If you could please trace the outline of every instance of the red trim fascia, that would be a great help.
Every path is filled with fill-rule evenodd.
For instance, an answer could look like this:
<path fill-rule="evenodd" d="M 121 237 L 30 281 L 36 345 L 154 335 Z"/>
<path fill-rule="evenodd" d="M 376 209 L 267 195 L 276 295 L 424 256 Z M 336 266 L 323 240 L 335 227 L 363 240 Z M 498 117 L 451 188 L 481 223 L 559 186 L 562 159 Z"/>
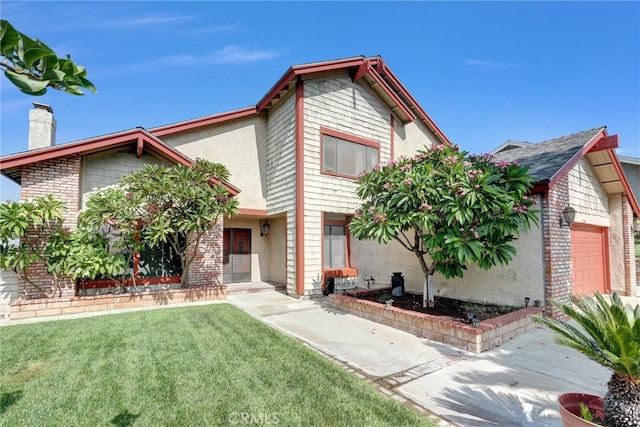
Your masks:
<path fill-rule="evenodd" d="M 323 171 L 321 168 L 320 173 L 322 175 L 331 176 L 341 178 L 345 178 L 350 179 L 355 181 L 356 180 L 360 177 L 356 176 L 354 176 L 333 172 Z"/>
<path fill-rule="evenodd" d="M 296 163 L 295 167 L 296 171 L 296 260 L 296 292 L 299 296 L 304 294 L 304 243 L 305 239 L 304 232 L 304 150 L 304 81 L 299 77 L 296 82 L 295 117 L 295 137 Z"/>
<path fill-rule="evenodd" d="M 578 152 L 574 154 L 570 160 L 566 162 L 562 168 L 551 177 L 548 184 L 549 188 L 554 187 L 557 182 L 567 173 L 571 170 L 584 155 L 588 153 L 595 144 L 601 139 L 607 137 L 606 128 L 602 127 L 594 137 L 581 148 Z"/>
<path fill-rule="evenodd" d="M 334 70 L 359 66 L 365 61 L 365 57 L 355 57 L 345 59 L 321 62 L 301 65 L 290 67 L 287 71 L 265 95 L 258 103 L 256 107 L 257 113 L 262 112 L 269 104 L 295 77 L 308 74 Z"/>
<path fill-rule="evenodd" d="M 549 185 L 548 181 L 546 181 L 542 182 L 536 183 L 530 192 L 530 194 L 536 194 L 545 192 L 549 190 Z"/>
<path fill-rule="evenodd" d="M 157 127 L 149 130 L 150 133 L 158 137 L 191 130 L 206 126 L 209 126 L 237 119 L 257 115 L 257 110 L 255 106 L 240 109 L 204 117 L 176 123 Z"/>
<path fill-rule="evenodd" d="M 397 89 L 410 103 L 409 107 L 415 109 L 421 119 L 429 126 L 436 136 L 440 138 L 446 145 L 453 145 L 447 137 L 421 106 L 393 73 L 386 65 L 382 58 L 378 57 L 370 60 L 378 70 L 380 74 L 384 75 L 389 78 Z"/>
<path fill-rule="evenodd" d="M 619 148 L 619 141 L 617 133 L 616 135 L 607 136 L 599 140 L 589 151 L 589 153 L 597 152 L 599 151 L 610 150 Z"/>
<path fill-rule="evenodd" d="M 351 81 L 355 82 L 364 76 L 368 71 L 371 66 L 370 63 L 369 59 L 366 59 L 358 68 L 354 74 Z"/>
<path fill-rule="evenodd" d="M 613 166 L 616 171 L 627 194 L 628 199 L 633 211 L 637 217 L 640 217 L 640 206 L 638 202 L 627 178 L 622 167 L 618 157 L 616 153 L 613 149 L 609 149 L 609 154 L 612 161 Z"/>
<path fill-rule="evenodd" d="M 369 74 L 373 79 L 393 101 L 397 104 L 397 108 L 398 108 L 408 117 L 407 122 L 415 121 L 416 117 L 402 99 L 397 95 L 380 75 L 374 68 L 369 68 Z"/>
<path fill-rule="evenodd" d="M 368 146 L 375 148 L 380 149 L 380 143 L 375 141 L 364 138 L 332 129 L 324 127 L 320 127 L 320 133 L 345 140 L 355 143 Z"/>
<path fill-rule="evenodd" d="M 142 136 L 139 135 L 137 139 L 136 156 L 138 158 L 140 158 L 142 155 L 144 147 L 144 141 L 142 137 Z"/>
<path fill-rule="evenodd" d="M 266 217 L 267 215 L 267 210 L 265 209 L 257 209 L 243 208 L 239 208 L 238 213 L 240 215 L 251 216 L 262 217 Z"/>
<path fill-rule="evenodd" d="M 395 160 L 395 130 L 394 115 L 390 113 L 390 159 L 391 161 Z"/>
<path fill-rule="evenodd" d="M 138 138 L 142 138 L 147 143 L 166 158 L 173 160 L 176 163 L 181 163 L 187 165 L 191 165 L 191 159 L 178 152 L 142 129 L 134 129 L 123 132 L 55 146 L 43 149 L 24 152 L 7 156 L 1 159 L 1 170 L 6 170 L 23 166 L 60 157 L 77 154 L 83 154 L 128 144 L 137 143 Z"/>

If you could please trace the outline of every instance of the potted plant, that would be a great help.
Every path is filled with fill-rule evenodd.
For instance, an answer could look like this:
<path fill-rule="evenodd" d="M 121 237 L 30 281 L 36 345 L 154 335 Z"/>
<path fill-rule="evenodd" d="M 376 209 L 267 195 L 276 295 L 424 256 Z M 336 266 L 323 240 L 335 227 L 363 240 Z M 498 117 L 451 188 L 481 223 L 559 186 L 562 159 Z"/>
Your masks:
<path fill-rule="evenodd" d="M 572 296 L 572 304 L 552 303 L 577 324 L 580 328 L 566 321 L 536 316 L 535 321 L 545 325 L 557 333 L 557 342 L 575 349 L 612 371 L 612 375 L 607 385 L 608 389 L 602 401 L 603 425 L 611 427 L 640 427 L 640 304 L 634 308 L 630 305 L 625 305 L 617 294 L 613 293 L 610 303 L 601 294 L 596 293 L 594 298 L 583 296 Z M 588 418 L 587 413 L 598 414 L 598 396 L 580 394 L 577 398 L 582 401 L 570 403 L 574 396 L 569 395 L 559 396 L 560 410 L 564 426 L 599 425 L 582 419 L 581 413 Z M 580 410 L 579 403 L 591 408 Z"/>

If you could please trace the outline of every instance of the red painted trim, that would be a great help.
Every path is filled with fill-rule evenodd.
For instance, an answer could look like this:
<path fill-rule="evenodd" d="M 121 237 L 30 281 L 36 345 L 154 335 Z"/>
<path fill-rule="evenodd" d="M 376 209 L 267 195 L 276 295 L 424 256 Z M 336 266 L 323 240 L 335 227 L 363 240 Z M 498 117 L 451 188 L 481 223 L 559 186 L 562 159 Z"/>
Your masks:
<path fill-rule="evenodd" d="M 345 140 L 355 143 L 368 146 L 375 148 L 380 149 L 380 143 L 372 140 L 366 139 L 361 137 L 346 133 L 336 130 L 324 127 L 320 127 L 320 133 Z"/>
<path fill-rule="evenodd" d="M 377 68 L 380 74 L 386 76 L 393 84 L 396 88 L 408 102 L 409 107 L 415 110 L 420 118 L 421 118 L 434 133 L 436 137 L 440 138 L 444 144 L 452 145 L 451 141 L 446 136 L 420 105 L 413 97 L 391 70 L 387 67 L 385 62 L 379 57 L 371 59 L 372 64 Z"/>
<path fill-rule="evenodd" d="M 392 100 L 402 112 L 404 114 L 408 117 L 405 123 L 414 121 L 416 117 L 410 110 L 408 106 L 404 102 L 391 88 L 386 82 L 374 68 L 369 68 L 369 74 L 373 79 L 383 90 Z"/>
<path fill-rule="evenodd" d="M 345 178 L 354 181 L 358 179 L 358 176 L 354 176 L 332 172 L 325 171 L 321 170 L 319 174 L 329 176 L 340 178 Z"/>
<path fill-rule="evenodd" d="M 359 80 L 361 78 L 366 74 L 367 74 L 371 65 L 369 60 L 367 58 L 358 68 L 354 74 L 351 81 L 355 82 Z"/>
<path fill-rule="evenodd" d="M 607 136 L 605 127 L 602 127 L 599 132 L 576 153 L 572 157 L 569 161 L 566 162 L 562 168 L 558 171 L 554 175 L 549 181 L 548 188 L 553 188 L 558 181 L 573 168 L 584 155 L 588 153 L 591 148 L 601 139 Z"/>
<path fill-rule="evenodd" d="M 354 268 L 347 267 L 343 268 L 335 268 L 324 270 L 323 275 L 325 277 L 335 277 L 333 278 L 342 277 L 354 277 L 358 275 L 358 270 Z"/>
<path fill-rule="evenodd" d="M 140 158 L 142 155 L 144 147 L 144 141 L 142 137 L 140 136 L 139 135 L 137 139 L 136 156 L 138 158 Z"/>
<path fill-rule="evenodd" d="M 156 136 L 164 136 L 192 130 L 203 127 L 217 124 L 237 119 L 253 116 L 258 114 L 257 110 L 255 106 L 252 106 L 241 109 L 190 120 L 162 126 L 150 129 L 149 132 Z"/>
<path fill-rule="evenodd" d="M 631 188 L 631 186 L 625 174 L 618 157 L 614 150 L 609 150 L 609 154 L 613 165 L 619 177 L 627 195 L 628 199 L 633 211 L 637 217 L 640 217 L 640 206 L 636 197 Z"/>
<path fill-rule="evenodd" d="M 267 210 L 261 209 L 240 208 L 239 207 L 238 213 L 239 215 L 252 216 L 266 217 L 267 215 Z"/>
<path fill-rule="evenodd" d="M 258 113 L 262 112 L 269 104 L 272 100 L 276 98 L 283 89 L 295 78 L 303 75 L 359 66 L 365 61 L 364 56 L 344 59 L 299 65 L 290 67 L 287 71 L 265 95 L 258 103 L 256 107 Z"/>
<path fill-rule="evenodd" d="M 391 161 L 395 160 L 395 127 L 394 118 L 393 114 L 390 114 L 390 159 Z"/>
<path fill-rule="evenodd" d="M 604 269 L 605 291 L 610 294 L 611 288 L 610 255 L 609 232 L 609 228 L 602 228 L 603 238 L 603 247 Z"/>
<path fill-rule="evenodd" d="M 325 212 L 321 212 L 321 222 L 320 226 L 321 234 L 321 267 L 322 271 L 321 284 L 321 288 L 324 295 L 325 287 L 325 277 L 324 263 L 325 259 L 324 254 L 325 238 L 324 240 L 325 234 L 324 236 L 325 216 Z"/>
<path fill-rule="evenodd" d="M 299 77 L 296 82 L 295 117 L 295 123 L 296 177 L 296 292 L 299 296 L 304 294 L 304 254 L 305 256 L 304 245 L 305 240 L 304 231 L 304 138 L 304 81 Z"/>
<path fill-rule="evenodd" d="M 546 192 L 550 189 L 549 188 L 548 182 L 536 183 L 530 192 L 532 194 L 534 194 Z"/>
<path fill-rule="evenodd" d="M 589 153 L 600 151 L 609 150 L 619 148 L 619 144 L 618 135 L 612 135 L 603 138 L 598 141 L 589 151 Z"/>

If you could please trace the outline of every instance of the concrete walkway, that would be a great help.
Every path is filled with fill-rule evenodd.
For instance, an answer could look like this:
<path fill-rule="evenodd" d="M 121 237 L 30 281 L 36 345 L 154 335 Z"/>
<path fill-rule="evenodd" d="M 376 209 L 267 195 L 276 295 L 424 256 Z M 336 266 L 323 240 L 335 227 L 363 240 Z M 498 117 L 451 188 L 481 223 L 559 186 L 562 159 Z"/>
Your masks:
<path fill-rule="evenodd" d="M 267 292 L 230 295 L 227 300 L 251 315 L 287 334 L 300 340 L 376 386 L 381 392 L 415 408 L 442 426 L 561 426 L 556 402 L 557 394 L 574 391 L 603 395 L 610 375 L 609 371 L 575 351 L 554 343 L 553 335 L 549 330 L 540 328 L 492 350 L 479 354 L 469 353 L 330 308 L 326 299 L 314 300 L 296 299 L 279 292 Z"/>

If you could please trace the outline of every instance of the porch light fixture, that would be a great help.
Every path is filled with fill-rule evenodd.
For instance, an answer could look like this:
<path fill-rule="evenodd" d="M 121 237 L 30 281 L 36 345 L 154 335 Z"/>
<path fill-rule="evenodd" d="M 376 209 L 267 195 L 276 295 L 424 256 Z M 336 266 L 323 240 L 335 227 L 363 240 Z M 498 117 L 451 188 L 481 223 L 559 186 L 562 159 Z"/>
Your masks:
<path fill-rule="evenodd" d="M 528 307 L 528 305 L 530 301 L 530 297 L 525 297 L 524 299 L 525 303 L 525 307 Z"/>
<path fill-rule="evenodd" d="M 267 220 L 265 219 L 263 224 L 261 226 L 261 231 L 260 236 L 264 236 L 264 237 L 268 236 L 271 227 Z"/>
<path fill-rule="evenodd" d="M 572 207 L 569 204 L 562 212 L 562 216 L 560 220 L 560 225 L 570 227 L 574 221 L 575 220 L 576 210 Z"/>
<path fill-rule="evenodd" d="M 480 321 L 479 318 L 475 317 L 472 320 L 471 318 L 472 325 L 474 328 L 478 328 L 479 326 Z"/>

